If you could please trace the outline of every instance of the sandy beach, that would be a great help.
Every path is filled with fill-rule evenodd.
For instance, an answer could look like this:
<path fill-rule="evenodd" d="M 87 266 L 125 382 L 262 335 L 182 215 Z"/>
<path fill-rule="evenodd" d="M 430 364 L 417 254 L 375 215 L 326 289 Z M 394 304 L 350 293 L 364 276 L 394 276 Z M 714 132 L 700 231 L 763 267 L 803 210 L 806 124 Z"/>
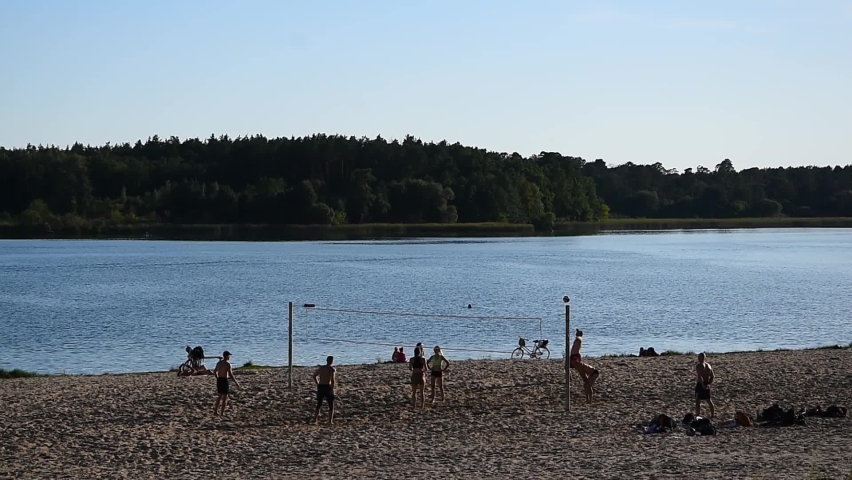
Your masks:
<path fill-rule="evenodd" d="M 0 478 L 298 478 L 508 478 L 512 477 L 599 478 L 852 478 L 852 418 L 808 418 L 805 426 L 718 429 L 717 436 L 688 436 L 682 428 L 663 434 L 644 434 L 639 427 L 660 412 L 679 419 L 694 408 L 693 355 L 650 358 L 616 357 L 588 359 L 602 371 L 596 404 L 584 405 L 579 377 L 573 376 L 571 414 L 564 413 L 562 360 L 489 360 L 454 362 L 446 379 L 448 400 L 415 412 L 411 409 L 407 366 L 390 364 L 338 366 L 338 394 L 341 400 L 336 425 L 311 425 L 315 388 L 310 378 L 313 368 L 294 368 L 294 389 L 287 388 L 287 368 L 237 372 L 242 388 L 235 390 L 232 406 L 222 418 L 212 415 L 216 381 L 210 376 L 180 377 L 173 373 L 46 377 L 0 380 Z M 720 354 L 707 357 L 716 372 L 713 394 L 717 405 L 717 421 L 732 417 L 738 409 L 755 416 L 773 403 L 800 408 L 815 404 L 852 406 L 852 348 Z"/>

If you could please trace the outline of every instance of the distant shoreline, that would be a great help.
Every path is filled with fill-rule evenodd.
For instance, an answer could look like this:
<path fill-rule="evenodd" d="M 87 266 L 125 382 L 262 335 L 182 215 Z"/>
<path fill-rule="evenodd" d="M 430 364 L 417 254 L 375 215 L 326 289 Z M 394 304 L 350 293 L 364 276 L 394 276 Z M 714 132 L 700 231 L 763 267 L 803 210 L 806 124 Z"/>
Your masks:
<path fill-rule="evenodd" d="M 531 224 L 494 223 L 408 224 L 293 225 L 245 224 L 172 224 L 164 223 L 121 225 L 103 225 L 97 229 L 67 230 L 48 230 L 44 228 L 29 228 L 16 224 L 0 224 L 0 239 L 131 239 L 221 241 L 271 241 L 366 240 L 408 238 L 501 237 L 568 236 L 593 235 L 609 231 L 682 230 L 778 228 L 852 228 L 852 217 L 775 217 L 771 218 L 744 218 L 722 219 L 688 218 L 660 219 L 656 218 L 631 218 L 613 219 L 597 222 L 557 222 L 551 231 L 537 231 Z"/>

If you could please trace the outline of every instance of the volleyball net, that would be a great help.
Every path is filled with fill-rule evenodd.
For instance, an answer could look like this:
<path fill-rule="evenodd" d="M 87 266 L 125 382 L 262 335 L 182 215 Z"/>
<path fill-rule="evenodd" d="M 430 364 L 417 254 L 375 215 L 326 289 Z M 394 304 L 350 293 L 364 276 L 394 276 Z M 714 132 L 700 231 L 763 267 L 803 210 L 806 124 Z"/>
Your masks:
<path fill-rule="evenodd" d="M 492 357 L 509 358 L 520 338 L 528 338 L 532 335 L 543 336 L 543 323 L 541 317 L 444 313 L 425 313 L 412 311 L 341 308 L 306 303 L 300 306 L 304 333 L 300 342 L 306 347 L 329 346 L 361 346 L 363 350 L 352 359 L 359 363 L 371 360 L 377 355 L 390 357 L 389 349 L 396 347 L 409 348 L 408 356 L 418 342 L 425 346 L 440 345 L 445 352 L 456 352 L 465 358 Z M 473 310 L 469 305 L 466 310 Z"/>
<path fill-rule="evenodd" d="M 458 359 L 488 358 L 511 359 L 520 339 L 533 340 L 547 340 L 543 330 L 543 318 L 534 316 L 485 315 L 474 314 L 472 304 L 464 308 L 468 313 L 426 313 L 413 311 L 345 308 L 306 303 L 295 305 L 292 301 L 289 305 L 289 385 L 293 384 L 294 341 L 298 338 L 298 348 L 308 350 L 308 354 L 299 354 L 300 358 L 320 361 L 327 355 L 333 355 L 346 363 L 391 363 L 393 349 L 399 347 L 407 348 L 406 356 L 413 356 L 415 346 L 420 343 L 426 350 L 438 344 L 443 351 L 456 353 Z M 566 411 L 570 411 L 570 371 L 567 355 L 564 355 L 564 402 Z M 563 300 L 565 307 L 565 350 L 569 344 L 570 318 L 569 299 L 566 295 Z M 298 317 L 298 325 L 294 332 L 294 320 Z"/>

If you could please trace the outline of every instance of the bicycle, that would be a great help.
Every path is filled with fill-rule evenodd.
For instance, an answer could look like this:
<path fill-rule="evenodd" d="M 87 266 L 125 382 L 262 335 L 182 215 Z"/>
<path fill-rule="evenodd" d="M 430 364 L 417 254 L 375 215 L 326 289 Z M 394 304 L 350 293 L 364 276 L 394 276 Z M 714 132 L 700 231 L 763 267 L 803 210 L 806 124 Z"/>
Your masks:
<path fill-rule="evenodd" d="M 223 357 L 206 357 L 202 347 L 198 346 L 191 348 L 190 346 L 186 346 L 187 360 L 178 367 L 178 375 L 181 376 L 212 372 L 203 365 L 203 360 L 215 358 L 221 360 Z"/>
<path fill-rule="evenodd" d="M 526 342 L 524 338 L 519 338 L 519 346 L 512 352 L 511 359 L 522 359 L 526 354 L 532 359 L 549 359 L 550 355 L 550 351 L 547 347 L 548 343 L 547 339 L 533 341 L 534 348 L 531 350 L 526 346 Z"/>

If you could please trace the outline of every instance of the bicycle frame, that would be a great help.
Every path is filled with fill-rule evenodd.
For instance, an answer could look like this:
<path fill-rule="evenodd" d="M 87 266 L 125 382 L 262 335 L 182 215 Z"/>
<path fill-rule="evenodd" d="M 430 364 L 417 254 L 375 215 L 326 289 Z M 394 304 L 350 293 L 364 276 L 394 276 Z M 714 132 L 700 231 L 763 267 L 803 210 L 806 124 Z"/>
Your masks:
<path fill-rule="evenodd" d="M 534 347 L 531 349 L 525 345 L 520 347 L 530 358 L 536 358 L 542 354 L 542 350 L 539 342 L 534 342 Z"/>

